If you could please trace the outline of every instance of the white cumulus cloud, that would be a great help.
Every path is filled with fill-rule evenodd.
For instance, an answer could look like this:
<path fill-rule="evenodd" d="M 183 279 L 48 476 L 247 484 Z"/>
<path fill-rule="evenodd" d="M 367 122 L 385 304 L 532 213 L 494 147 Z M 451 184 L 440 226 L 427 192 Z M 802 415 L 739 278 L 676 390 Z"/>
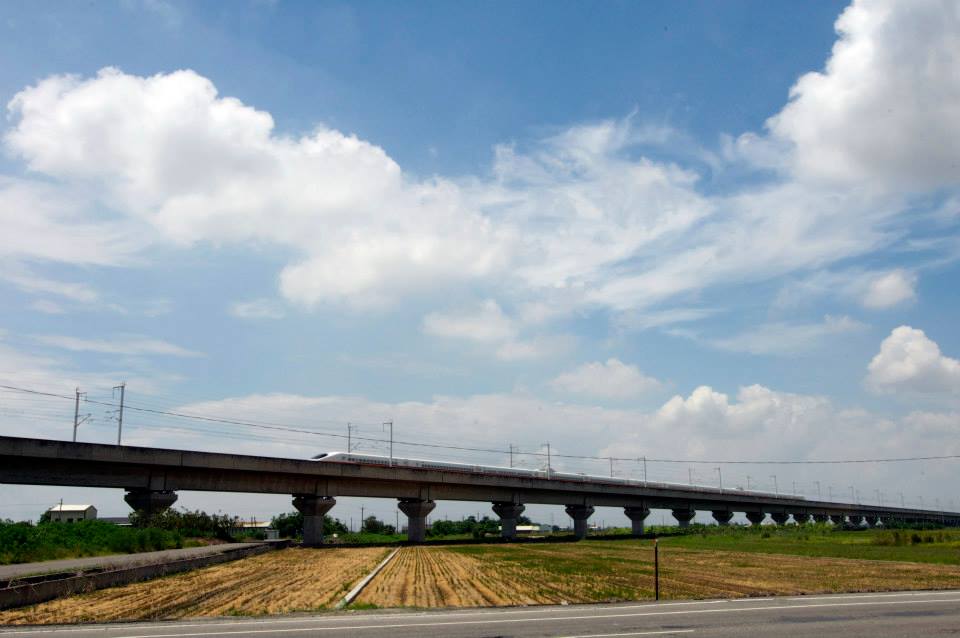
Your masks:
<path fill-rule="evenodd" d="M 487 300 L 475 308 L 462 310 L 450 313 L 430 313 L 423 319 L 423 331 L 429 335 L 470 340 L 480 342 L 496 342 L 510 340 L 518 334 L 516 322 L 507 316 L 495 300 Z"/>
<path fill-rule="evenodd" d="M 522 323 L 506 314 L 495 300 L 489 299 L 476 306 L 445 313 L 430 313 L 423 318 L 422 327 L 424 334 L 438 337 L 468 341 L 493 347 L 492 352 L 497 359 L 508 361 L 529 360 L 557 354 L 570 348 L 571 337 L 564 335 L 539 335 L 528 338 L 521 337 Z"/>
<path fill-rule="evenodd" d="M 915 287 L 917 279 L 916 275 L 900 269 L 896 269 L 890 272 L 881 274 L 870 282 L 863 298 L 863 305 L 869 308 L 880 309 L 892 307 L 916 299 Z"/>
<path fill-rule="evenodd" d="M 637 366 L 624 363 L 616 358 L 611 358 L 604 362 L 596 362 L 586 363 L 574 369 L 559 375 L 549 383 L 555 390 L 588 397 L 612 399 L 627 399 L 636 398 L 660 389 L 663 385 L 660 381 L 641 372 Z"/>
<path fill-rule="evenodd" d="M 218 92 L 214 82 L 189 69 L 144 78 L 107 67 L 92 77 L 53 75 L 21 90 L 7 105 L 11 126 L 3 138 L 7 150 L 37 176 L 0 181 L 0 221 L 6 221 L 0 256 L 101 265 L 121 264 L 152 243 L 278 245 L 286 261 L 279 271 L 279 291 L 289 300 L 308 308 L 331 304 L 377 308 L 418 299 L 430 307 L 452 289 L 499 290 L 504 302 L 544 321 L 581 311 L 656 312 L 687 303 L 700 292 L 824 270 L 839 262 L 879 252 L 908 235 L 919 206 L 938 207 L 939 202 L 912 200 L 912 194 L 950 193 L 958 186 L 960 79 L 957 75 L 960 9 L 948 2 L 855 1 L 837 20 L 838 39 L 824 69 L 798 78 L 784 108 L 768 120 L 767 131 L 742 135 L 725 161 L 763 156 L 756 178 L 714 189 L 693 166 L 657 159 L 650 149 L 674 143 L 681 135 L 634 121 L 636 116 L 572 125 L 540 139 L 496 146 L 491 170 L 477 176 L 419 178 L 408 173 L 376 143 L 321 124 L 302 136 L 278 134 L 271 114 Z M 895 269 L 858 292 L 859 302 L 871 308 L 891 307 L 914 298 L 913 275 Z M 528 339 L 513 352 L 540 350 Z"/>
<path fill-rule="evenodd" d="M 960 361 L 942 354 L 938 345 L 921 330 L 905 325 L 897 328 L 881 343 L 880 351 L 868 364 L 867 386 L 876 392 L 914 394 L 948 398 L 960 395 Z"/>
<path fill-rule="evenodd" d="M 819 179 L 851 181 L 866 180 L 871 186 L 922 189 L 956 184 L 960 157 L 960 119 L 956 115 L 960 97 L 960 16 L 960 4 L 942 0 L 855 0 L 835 22 L 839 38 L 823 71 L 804 74 L 791 89 L 789 104 L 767 124 L 774 137 L 793 146 L 792 166 L 802 175 Z"/>
<path fill-rule="evenodd" d="M 362 305 L 388 302 L 405 292 L 428 289 L 445 280 L 484 275 L 497 265 L 502 247 L 487 219 L 465 207 L 459 190 L 443 179 L 415 182 L 405 179 L 399 167 L 379 146 L 322 126 L 297 139 L 275 135 L 273 118 L 232 98 L 219 96 L 212 82 L 190 70 L 139 78 L 108 67 L 91 79 L 55 75 L 21 91 L 7 105 L 15 124 L 4 138 L 8 148 L 26 162 L 30 170 L 98 189 L 106 203 L 151 225 L 163 238 L 187 245 L 200 241 L 274 242 L 290 248 L 297 258 L 281 272 L 281 291 L 291 299 L 306 304 L 344 301 Z"/>

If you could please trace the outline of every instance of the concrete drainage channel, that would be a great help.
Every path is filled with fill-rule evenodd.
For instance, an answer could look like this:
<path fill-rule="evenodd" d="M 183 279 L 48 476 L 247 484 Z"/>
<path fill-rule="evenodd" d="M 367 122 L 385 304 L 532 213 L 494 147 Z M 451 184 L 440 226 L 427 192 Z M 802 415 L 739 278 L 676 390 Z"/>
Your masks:
<path fill-rule="evenodd" d="M 274 541 L 267 543 L 259 543 L 211 555 L 116 569 L 89 568 L 79 572 L 68 572 L 18 578 L 7 581 L 0 581 L 0 610 L 30 605 L 62 597 L 183 572 L 252 556 L 287 547 L 291 543 Z"/>
<path fill-rule="evenodd" d="M 356 598 L 376 575 L 394 558 L 401 548 L 396 548 L 364 578 L 336 605 L 336 609 L 341 609 L 352 603 Z"/>

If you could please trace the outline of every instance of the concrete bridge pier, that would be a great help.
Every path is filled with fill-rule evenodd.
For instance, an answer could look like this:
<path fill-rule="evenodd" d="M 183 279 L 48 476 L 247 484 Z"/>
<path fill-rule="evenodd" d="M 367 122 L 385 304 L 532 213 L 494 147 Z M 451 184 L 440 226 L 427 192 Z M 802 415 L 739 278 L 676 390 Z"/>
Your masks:
<path fill-rule="evenodd" d="M 644 506 L 628 506 L 624 508 L 625 515 L 631 520 L 631 531 L 633 536 L 638 537 L 643 535 L 645 519 L 649 516 L 650 510 Z"/>
<path fill-rule="evenodd" d="M 875 515 L 865 515 L 865 521 L 868 527 L 876 527 L 879 520 L 879 517 Z"/>
<path fill-rule="evenodd" d="M 813 514 L 813 518 L 816 523 L 822 524 L 828 521 L 830 517 L 826 514 Z"/>
<path fill-rule="evenodd" d="M 713 518 L 717 521 L 718 525 L 723 526 L 728 526 L 734 515 L 733 511 L 725 510 L 713 510 L 712 513 Z"/>
<path fill-rule="evenodd" d="M 857 527 L 861 526 L 863 522 L 863 516 L 859 515 L 849 515 L 848 518 L 850 525 Z"/>
<path fill-rule="evenodd" d="M 778 526 L 782 526 L 786 524 L 789 518 L 789 514 L 785 512 L 772 512 L 770 516 L 772 519 Z"/>
<path fill-rule="evenodd" d="M 574 520 L 574 534 L 577 539 L 581 540 L 585 538 L 587 534 L 587 520 L 594 512 L 594 507 L 590 505 L 575 505 L 567 505 L 565 508 L 566 513 Z"/>
<path fill-rule="evenodd" d="M 792 516 L 796 524 L 799 525 L 807 524 L 810 520 L 811 517 L 809 513 L 803 512 L 793 512 Z"/>
<path fill-rule="evenodd" d="M 398 507 L 408 518 L 408 541 L 414 543 L 421 543 L 425 541 L 426 535 L 426 517 L 436 506 L 435 502 L 431 500 L 403 498 L 399 500 Z"/>
<path fill-rule="evenodd" d="M 492 508 L 495 514 L 500 518 L 501 524 L 501 538 L 512 540 L 516 537 L 517 518 L 522 514 L 525 509 L 524 505 L 518 503 L 508 502 L 494 502 Z"/>
<path fill-rule="evenodd" d="M 673 509 L 672 512 L 673 517 L 678 521 L 678 526 L 682 528 L 689 527 L 690 523 L 696 514 L 696 511 L 690 508 L 685 508 L 681 509 Z"/>
<path fill-rule="evenodd" d="M 309 547 L 321 546 L 323 540 L 324 516 L 337 503 L 333 497 L 310 495 L 295 495 L 293 499 L 293 505 L 304 516 L 303 545 Z"/>
<path fill-rule="evenodd" d="M 842 526 L 844 523 L 844 516 L 835 514 L 829 517 L 831 522 L 836 526 Z"/>
<path fill-rule="evenodd" d="M 172 491 L 158 491 L 146 489 L 134 488 L 130 488 L 125 495 L 124 499 L 127 503 L 139 516 L 149 520 L 154 516 L 161 513 L 173 505 L 177 500 L 177 494 Z"/>
<path fill-rule="evenodd" d="M 746 511 L 745 515 L 749 522 L 754 526 L 760 526 L 765 518 L 765 513 L 761 511 Z"/>

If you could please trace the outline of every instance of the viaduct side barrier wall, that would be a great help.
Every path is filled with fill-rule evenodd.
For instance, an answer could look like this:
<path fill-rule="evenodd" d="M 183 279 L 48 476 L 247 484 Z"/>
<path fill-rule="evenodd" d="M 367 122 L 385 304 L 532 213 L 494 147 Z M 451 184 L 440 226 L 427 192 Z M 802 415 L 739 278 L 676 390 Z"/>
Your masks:
<path fill-rule="evenodd" d="M 415 499 L 427 501 L 446 500 L 621 507 L 639 507 L 678 510 L 757 512 L 836 516 L 874 516 L 960 524 L 960 513 L 813 500 L 729 490 L 656 484 L 621 484 L 526 477 L 498 476 L 431 470 L 322 463 L 304 460 L 59 441 L 0 436 L 0 483 L 84 486 L 162 491 L 204 491 Z"/>
<path fill-rule="evenodd" d="M 289 542 L 254 543 L 250 546 L 226 551 L 221 553 L 179 560 L 85 574 L 72 575 L 64 574 L 63 577 L 19 584 L 14 580 L 6 587 L 0 589 L 0 610 L 36 604 L 58 598 L 136 582 L 187 571 L 240 559 L 289 546 Z"/>

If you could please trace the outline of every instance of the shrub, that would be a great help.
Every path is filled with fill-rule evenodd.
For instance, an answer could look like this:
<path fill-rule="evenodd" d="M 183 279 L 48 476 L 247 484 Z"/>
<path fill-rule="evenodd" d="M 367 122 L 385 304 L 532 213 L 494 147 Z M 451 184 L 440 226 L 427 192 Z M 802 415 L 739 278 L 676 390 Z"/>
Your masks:
<path fill-rule="evenodd" d="M 0 564 L 40 561 L 77 556 L 86 556 L 113 553 L 132 553 L 138 551 L 167 549 L 183 543 L 176 535 L 161 529 L 139 529 L 118 526 L 104 521 L 90 520 L 70 524 L 56 522 L 0 524 Z"/>

